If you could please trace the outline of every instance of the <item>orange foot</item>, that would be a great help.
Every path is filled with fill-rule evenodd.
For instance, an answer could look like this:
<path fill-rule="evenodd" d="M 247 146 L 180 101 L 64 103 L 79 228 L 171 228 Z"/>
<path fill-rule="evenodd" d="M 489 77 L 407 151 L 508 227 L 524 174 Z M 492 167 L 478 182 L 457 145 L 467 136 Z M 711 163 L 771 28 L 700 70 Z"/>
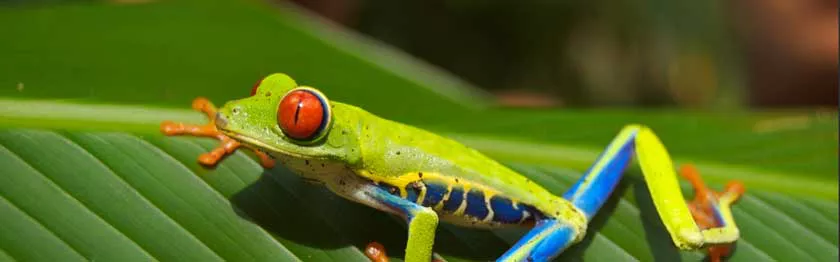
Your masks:
<path fill-rule="evenodd" d="M 384 246 L 377 242 L 372 242 L 367 245 L 364 251 L 365 255 L 373 262 L 388 262 L 389 260 L 385 251 Z M 433 252 L 432 262 L 445 262 L 445 260 L 437 254 Z"/>
<path fill-rule="evenodd" d="M 385 251 L 384 246 L 377 242 L 372 242 L 367 245 L 364 251 L 365 255 L 373 262 L 388 262 L 389 260 Z"/>
<path fill-rule="evenodd" d="M 725 187 L 723 192 L 716 192 L 708 188 L 705 184 L 694 166 L 689 164 L 681 166 L 680 172 L 682 177 L 690 181 L 695 191 L 695 196 L 693 200 L 688 202 L 688 206 L 691 213 L 698 226 L 702 229 L 706 229 L 723 226 L 723 222 L 716 217 L 714 212 L 715 204 L 722 195 L 729 194 L 733 194 L 736 199 L 740 197 L 745 191 L 743 184 L 737 181 L 730 181 Z M 730 255 L 731 251 L 731 244 L 717 245 L 709 247 L 708 254 L 710 262 L 719 262 L 722 258 Z"/>
<path fill-rule="evenodd" d="M 198 159 L 200 163 L 209 166 L 215 166 L 225 156 L 232 153 L 242 145 L 237 141 L 221 133 L 217 128 L 215 124 L 215 118 L 217 111 L 213 104 L 205 98 L 199 97 L 194 100 L 192 104 L 193 109 L 202 112 L 207 115 L 210 123 L 203 125 L 195 125 L 165 121 L 161 123 L 161 130 L 164 134 L 169 136 L 182 135 L 188 135 L 204 137 L 212 137 L 221 141 L 220 145 L 210 152 L 200 155 Z M 264 152 L 254 148 L 251 148 L 260 159 L 261 165 L 265 168 L 272 168 L 275 162 Z"/>

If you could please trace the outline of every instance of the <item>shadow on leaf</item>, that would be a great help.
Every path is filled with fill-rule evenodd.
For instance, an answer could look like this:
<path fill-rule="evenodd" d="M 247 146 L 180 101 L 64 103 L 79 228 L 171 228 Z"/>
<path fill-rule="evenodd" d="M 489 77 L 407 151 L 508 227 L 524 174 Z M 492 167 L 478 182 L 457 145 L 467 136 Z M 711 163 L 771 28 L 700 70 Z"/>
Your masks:
<path fill-rule="evenodd" d="M 633 191 L 636 202 L 639 209 L 643 228 L 646 233 L 645 238 L 652 250 L 654 261 L 682 261 L 680 253 L 673 243 L 669 234 L 657 212 L 650 194 L 649 189 L 645 182 L 638 179 L 634 179 L 633 184 Z"/>
<path fill-rule="evenodd" d="M 230 201 L 240 211 L 240 215 L 280 238 L 302 245 L 322 249 L 337 249 L 352 245 L 362 250 L 369 242 L 376 241 L 384 245 L 390 257 L 402 258 L 407 237 L 407 227 L 399 218 L 342 198 L 330 192 L 323 186 L 308 182 L 284 168 L 280 167 L 264 171 L 260 178 L 231 197 Z M 438 229 L 435 247 L 435 251 L 445 255 L 472 260 L 492 260 L 506 250 L 509 246 L 490 231 L 461 228 L 449 225 L 441 225 Z M 499 252 L 487 252 L 492 249 Z"/>

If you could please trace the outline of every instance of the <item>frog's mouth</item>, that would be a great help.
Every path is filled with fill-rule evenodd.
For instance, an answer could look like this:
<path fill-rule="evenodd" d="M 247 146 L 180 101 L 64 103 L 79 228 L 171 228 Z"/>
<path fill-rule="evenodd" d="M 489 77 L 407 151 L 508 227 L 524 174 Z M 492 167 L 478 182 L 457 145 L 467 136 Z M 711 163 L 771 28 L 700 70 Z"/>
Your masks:
<path fill-rule="evenodd" d="M 222 113 L 217 113 L 214 120 L 217 129 L 224 135 L 249 146 L 253 149 L 258 149 L 274 156 L 284 156 L 298 158 L 302 158 L 318 159 L 320 158 L 289 151 L 291 150 L 284 150 L 275 146 L 267 144 L 258 139 L 257 138 L 245 135 L 241 132 L 237 132 L 228 128 L 228 122 Z"/>
<path fill-rule="evenodd" d="M 275 156 L 279 156 L 277 155 L 305 159 L 320 159 L 320 158 L 293 152 L 287 150 L 283 150 L 274 146 L 267 144 L 256 139 L 239 133 L 234 133 L 226 130 L 222 130 L 223 134 L 240 142 L 248 145 L 254 148 L 264 151 L 269 154 Z"/>

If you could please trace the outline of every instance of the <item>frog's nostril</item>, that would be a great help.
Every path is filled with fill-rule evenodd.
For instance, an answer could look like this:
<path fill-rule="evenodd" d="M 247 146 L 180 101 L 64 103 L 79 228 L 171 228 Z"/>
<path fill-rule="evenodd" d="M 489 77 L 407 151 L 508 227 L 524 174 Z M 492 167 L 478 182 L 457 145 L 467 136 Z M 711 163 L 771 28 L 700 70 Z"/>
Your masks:
<path fill-rule="evenodd" d="M 217 113 L 215 117 L 215 121 L 214 121 L 217 128 L 222 129 L 224 129 L 227 124 L 227 120 L 226 119 L 221 113 Z"/>

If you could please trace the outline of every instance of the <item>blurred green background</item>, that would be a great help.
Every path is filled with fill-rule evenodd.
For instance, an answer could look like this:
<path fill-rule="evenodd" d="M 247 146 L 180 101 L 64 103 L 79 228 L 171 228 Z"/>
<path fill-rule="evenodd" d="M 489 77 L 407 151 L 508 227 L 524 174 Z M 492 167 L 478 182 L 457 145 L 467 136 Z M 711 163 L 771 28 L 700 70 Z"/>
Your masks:
<path fill-rule="evenodd" d="M 578 177 L 624 124 L 641 122 L 655 129 L 678 163 L 695 163 L 715 189 L 732 179 L 745 181 L 749 194 L 733 209 L 744 234 L 733 261 L 837 261 L 837 22 L 836 2 L 768 0 L 697 1 L 410 1 L 119 0 L 100 1 L 0 0 L 0 261 L 111 260 L 244 260 L 365 261 L 360 251 L 371 239 L 383 242 L 397 261 L 405 240 L 404 223 L 308 185 L 281 167 L 265 171 L 240 152 L 213 170 L 197 165 L 195 158 L 215 145 L 208 139 L 170 138 L 159 135 L 158 124 L 165 119 L 199 123 L 205 118 L 188 110 L 191 99 L 203 95 L 218 103 L 248 95 L 254 81 L 270 73 L 285 72 L 302 84 L 321 88 L 331 99 L 357 105 L 378 115 L 435 131 L 478 149 L 560 195 Z M 563 254 L 562 260 L 623 261 L 701 261 L 701 252 L 676 252 L 663 231 L 636 170 L 632 168 L 617 194 L 596 218 L 586 241 Z M 486 232 L 443 226 L 437 249 L 451 261 L 484 261 L 503 253 L 523 232 Z"/>
<path fill-rule="evenodd" d="M 353 0 L 343 1 L 299 0 L 294 2 L 340 27 L 358 32 L 438 67 L 493 95 L 501 105 L 530 107 L 605 106 L 671 106 L 713 109 L 753 107 L 832 107 L 837 105 L 837 58 L 836 1 L 819 0 L 797 1 L 760 1 L 752 0 L 718 1 L 663 0 L 620 1 L 403 1 Z M 274 54 L 254 58 L 248 50 L 235 57 L 242 48 L 272 47 L 278 49 L 301 48 L 280 43 L 252 43 L 247 36 L 265 33 L 271 29 L 256 22 L 246 32 L 236 26 L 256 19 L 222 15 L 209 23 L 189 10 L 173 10 L 158 17 L 136 17 L 148 21 L 133 28 L 112 28 L 121 32 L 104 31 L 105 25 L 92 21 L 67 21 L 78 24 L 78 28 L 45 28 L 48 13 L 22 20 L 5 20 L 6 30 L 35 30 L 28 33 L 7 31 L 6 55 L 3 85 L 38 84 L 39 80 L 29 78 L 30 67 L 50 66 L 57 67 L 79 66 L 69 62 L 96 57 L 74 57 L 68 52 L 52 61 L 27 61 L 11 64 L 41 46 L 52 42 L 51 51 L 92 51 L 113 54 L 126 68 L 147 66 L 170 67 L 177 73 L 178 57 L 187 54 L 170 54 L 167 63 L 134 60 L 126 50 L 137 44 L 158 52 L 184 52 L 172 42 L 219 30 L 218 37 L 201 39 L 229 44 L 222 50 L 204 50 L 207 45 L 194 45 L 195 52 L 229 64 L 246 60 L 263 71 L 250 70 L 255 77 L 272 70 L 264 66 L 281 61 L 265 61 Z M 2 0 L 2 4 L 10 9 L 39 9 L 57 5 L 77 5 L 99 1 L 63 0 Z M 89 50 L 79 39 L 93 37 L 114 41 L 108 49 Z M 182 19 L 181 28 L 155 30 L 155 19 Z M 150 0 L 109 0 L 113 6 L 139 6 L 168 1 Z M 120 43 L 117 34 L 145 34 L 145 43 Z M 271 9 L 268 5 L 286 2 L 281 0 L 265 0 L 262 9 Z M 237 30 L 236 35 L 224 36 L 225 29 Z M 85 73 L 85 68 L 73 68 L 73 73 Z M 181 84 L 188 76 L 169 85 Z M 320 61 L 295 61 L 301 63 L 316 63 Z M 88 82 L 92 85 L 112 82 Z M 130 17 L 113 17 L 118 21 Z"/>
<path fill-rule="evenodd" d="M 654 0 L 582 1 L 379 1 L 375 0 L 329 1 L 300 0 L 296 2 L 334 21 L 397 47 L 455 74 L 500 96 L 502 102 L 515 105 L 545 106 L 550 105 L 594 106 L 670 106 L 711 108 L 752 106 L 763 107 L 823 105 L 832 106 L 837 104 L 837 35 L 836 0 L 778 1 L 731 0 L 727 1 Z"/>

